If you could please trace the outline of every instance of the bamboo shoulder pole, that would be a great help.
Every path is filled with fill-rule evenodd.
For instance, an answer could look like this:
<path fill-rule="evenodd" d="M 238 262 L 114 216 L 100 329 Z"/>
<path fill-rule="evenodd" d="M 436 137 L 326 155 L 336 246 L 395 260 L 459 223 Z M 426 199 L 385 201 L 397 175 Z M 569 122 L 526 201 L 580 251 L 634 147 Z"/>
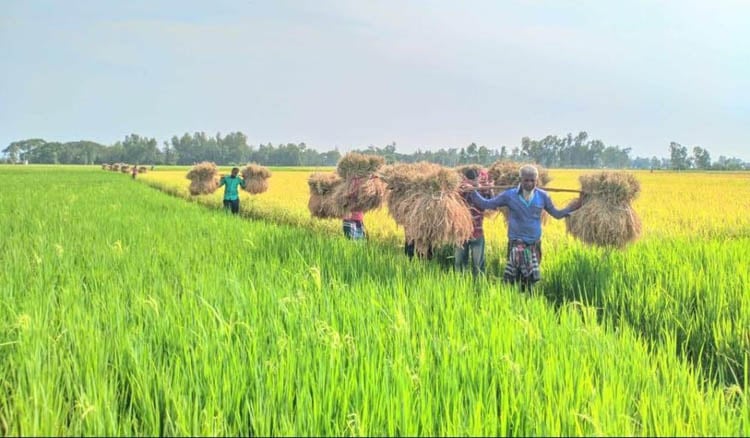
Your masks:
<path fill-rule="evenodd" d="M 517 187 L 517 185 L 509 186 L 500 186 L 495 185 L 491 186 L 483 186 L 467 188 L 459 188 L 459 191 L 468 192 L 476 190 L 497 189 L 506 190 L 512 188 Z M 575 193 L 582 194 L 583 192 L 579 190 L 573 189 L 556 188 L 546 187 L 538 187 L 541 189 L 550 192 L 562 192 Z M 373 176 L 383 179 L 387 184 L 386 178 L 383 178 L 383 175 L 378 172 L 374 172 Z"/>
<path fill-rule="evenodd" d="M 505 190 L 517 187 L 516 185 L 512 186 L 480 186 L 468 188 L 464 188 L 458 189 L 464 192 L 468 192 L 476 190 L 497 189 Z M 550 192 L 560 192 L 577 193 L 581 194 L 582 191 L 574 189 L 555 188 L 547 187 L 537 187 L 543 190 Z"/>

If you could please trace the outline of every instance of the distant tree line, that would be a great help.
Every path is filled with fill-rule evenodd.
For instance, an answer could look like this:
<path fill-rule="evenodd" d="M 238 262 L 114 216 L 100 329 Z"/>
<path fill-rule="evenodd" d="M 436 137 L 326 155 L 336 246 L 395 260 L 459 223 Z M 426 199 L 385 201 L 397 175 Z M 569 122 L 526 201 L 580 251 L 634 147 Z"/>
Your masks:
<path fill-rule="evenodd" d="M 322 152 L 309 148 L 303 143 L 249 145 L 245 134 L 238 132 L 209 136 L 202 132 L 173 137 L 160 145 L 156 139 L 132 134 L 112 145 L 103 145 L 92 141 L 50 142 L 36 138 L 13 142 L 2 151 L 4 162 L 13 163 L 25 162 L 47 164 L 94 164 L 111 163 L 189 165 L 203 161 L 211 161 L 225 166 L 253 162 L 269 166 L 334 166 L 342 156 L 338 149 Z M 586 131 L 574 135 L 559 136 L 549 135 L 541 139 L 522 138 L 520 146 L 491 148 L 473 143 L 461 148 L 452 147 L 433 150 L 418 150 L 413 153 L 399 153 L 394 142 L 383 147 L 371 146 L 355 151 L 383 156 L 387 163 L 428 161 L 448 166 L 472 163 L 488 165 L 498 160 L 510 160 L 520 162 L 534 162 L 550 168 L 600 168 L 737 170 L 750 169 L 750 165 L 737 158 L 721 156 L 713 162 L 707 149 L 697 146 L 690 149 L 675 142 L 669 143 L 669 158 L 652 156 L 631 158 L 631 148 L 607 145 L 600 140 L 590 140 Z"/>

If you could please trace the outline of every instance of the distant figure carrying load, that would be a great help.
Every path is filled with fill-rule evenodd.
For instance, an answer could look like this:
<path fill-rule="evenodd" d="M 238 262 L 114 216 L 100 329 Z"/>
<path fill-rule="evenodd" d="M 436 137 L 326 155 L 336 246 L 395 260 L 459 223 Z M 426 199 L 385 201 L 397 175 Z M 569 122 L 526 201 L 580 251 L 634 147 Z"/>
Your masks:
<path fill-rule="evenodd" d="M 239 170 L 238 166 L 231 169 L 231 176 L 222 176 L 218 187 L 225 186 L 223 201 L 224 209 L 231 209 L 232 214 L 238 214 L 239 210 L 239 198 L 238 187 L 245 187 L 246 185 L 245 180 L 238 176 Z"/>
<path fill-rule="evenodd" d="M 134 165 L 131 171 L 132 179 L 136 179 L 136 177 L 138 173 L 138 169 L 137 165 Z"/>
<path fill-rule="evenodd" d="M 519 169 L 521 181 L 518 187 L 509 189 L 489 200 L 483 197 L 476 191 L 472 192 L 471 197 L 472 203 L 481 209 L 494 209 L 505 206 L 509 209 L 507 262 L 504 274 L 504 280 L 511 283 L 520 283 L 523 290 L 529 290 L 533 284 L 541 279 L 540 267 L 542 254 L 541 245 L 542 229 L 541 225 L 542 211 L 546 211 L 556 219 L 564 218 L 582 206 L 579 199 L 572 201 L 565 209 L 557 210 L 547 192 L 536 187 L 539 174 L 537 168 L 531 165 L 525 165 Z"/>

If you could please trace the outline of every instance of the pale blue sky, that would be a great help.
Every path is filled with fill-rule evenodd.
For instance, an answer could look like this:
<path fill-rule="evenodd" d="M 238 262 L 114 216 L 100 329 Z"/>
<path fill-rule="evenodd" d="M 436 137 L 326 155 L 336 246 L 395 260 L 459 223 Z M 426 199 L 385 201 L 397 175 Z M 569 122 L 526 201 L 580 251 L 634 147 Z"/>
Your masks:
<path fill-rule="evenodd" d="M 668 156 L 669 141 L 708 148 L 714 160 L 721 155 L 750 158 L 750 1 L 376 1 L 74 1 L 0 0 L 0 150 L 15 140 L 38 137 L 51 141 L 94 140 L 108 145 L 133 132 L 162 140 L 188 132 L 245 132 L 250 144 L 304 142 L 318 150 L 386 145 L 394 140 L 401 151 L 465 146 L 472 142 L 493 148 L 518 146 L 523 135 L 533 138 L 584 131 L 610 145 L 633 148 L 632 156 Z"/>

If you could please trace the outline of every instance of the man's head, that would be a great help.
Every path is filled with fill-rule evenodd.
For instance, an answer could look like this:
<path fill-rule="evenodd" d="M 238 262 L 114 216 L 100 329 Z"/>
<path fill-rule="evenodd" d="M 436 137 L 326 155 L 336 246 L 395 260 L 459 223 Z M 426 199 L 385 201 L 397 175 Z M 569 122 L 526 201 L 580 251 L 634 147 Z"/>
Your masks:
<path fill-rule="evenodd" d="M 239 168 L 237 167 L 233 167 L 231 171 L 231 175 L 233 178 L 237 176 L 239 172 Z"/>
<path fill-rule="evenodd" d="M 470 168 L 468 168 L 464 170 L 464 175 L 467 179 L 472 180 L 472 181 L 477 179 L 478 175 L 478 173 L 476 169 Z"/>
<path fill-rule="evenodd" d="M 532 165 L 525 165 L 520 168 L 519 173 L 520 178 L 521 182 L 521 188 L 526 191 L 530 191 L 535 188 L 538 177 L 538 171 L 536 167 Z"/>

